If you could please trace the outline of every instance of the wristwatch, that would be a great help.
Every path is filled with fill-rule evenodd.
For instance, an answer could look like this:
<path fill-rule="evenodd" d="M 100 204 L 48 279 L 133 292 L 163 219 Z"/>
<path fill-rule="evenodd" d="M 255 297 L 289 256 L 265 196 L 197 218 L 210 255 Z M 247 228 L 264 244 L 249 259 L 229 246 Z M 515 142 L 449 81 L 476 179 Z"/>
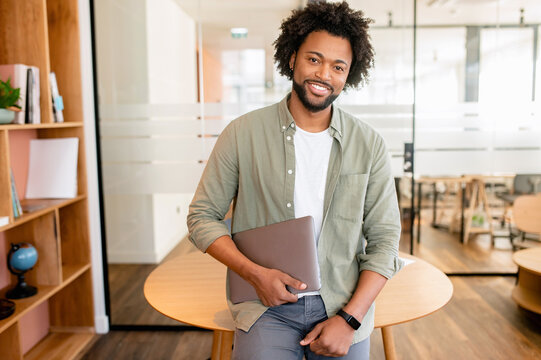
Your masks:
<path fill-rule="evenodd" d="M 361 325 L 361 324 L 356 318 L 351 315 L 347 313 L 342 309 L 340 309 L 337 313 L 337 315 L 341 316 L 354 330 L 357 330 Z"/>

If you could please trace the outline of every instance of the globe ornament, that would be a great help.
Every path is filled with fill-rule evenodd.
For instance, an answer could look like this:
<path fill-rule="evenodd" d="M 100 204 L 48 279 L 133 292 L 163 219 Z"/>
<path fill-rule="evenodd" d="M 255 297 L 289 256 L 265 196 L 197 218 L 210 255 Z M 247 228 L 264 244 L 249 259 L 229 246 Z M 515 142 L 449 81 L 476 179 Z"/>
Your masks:
<path fill-rule="evenodd" d="M 38 259 L 38 253 L 34 246 L 28 243 L 22 242 L 24 243 L 12 244 L 7 256 L 7 263 L 10 272 L 18 277 L 18 281 L 17 285 L 6 293 L 6 297 L 12 299 L 19 299 L 29 297 L 35 295 L 37 292 L 37 288 L 29 285 L 26 283 L 24 274 L 34 266 Z"/>

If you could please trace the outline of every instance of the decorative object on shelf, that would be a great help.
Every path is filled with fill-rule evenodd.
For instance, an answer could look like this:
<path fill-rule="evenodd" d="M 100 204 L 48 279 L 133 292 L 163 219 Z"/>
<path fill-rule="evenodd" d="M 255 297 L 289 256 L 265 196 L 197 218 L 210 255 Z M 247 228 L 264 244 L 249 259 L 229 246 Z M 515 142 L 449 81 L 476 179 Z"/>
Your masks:
<path fill-rule="evenodd" d="M 9 300 L 5 299 L 0 299 L 0 320 L 4 319 L 10 316 L 14 313 L 15 309 L 15 303 Z"/>
<path fill-rule="evenodd" d="M 29 285 L 26 283 L 24 274 L 34 266 L 38 259 L 38 253 L 34 246 L 28 243 L 22 242 L 23 243 L 12 244 L 7 256 L 7 263 L 10 272 L 18 277 L 18 281 L 17 285 L 6 293 L 6 297 L 12 299 L 19 299 L 29 297 L 35 295 L 37 292 L 37 288 Z"/>
<path fill-rule="evenodd" d="M 34 139 L 30 140 L 30 150 L 26 191 L 25 199 L 76 198 L 78 189 L 77 184 L 77 171 L 79 139 L 75 137 L 65 137 L 67 138 L 45 139 Z"/>
<path fill-rule="evenodd" d="M 64 122 L 64 119 L 62 110 L 64 109 L 63 100 L 62 96 L 59 93 L 56 76 L 55 72 L 51 72 L 50 75 L 51 93 L 52 97 L 53 109 L 54 121 L 59 123 Z"/>
<path fill-rule="evenodd" d="M 30 66 L 23 64 L 2 64 L 0 67 L 0 79 L 10 79 L 12 86 L 20 89 L 18 100 L 16 101 L 17 105 L 20 110 L 15 116 L 13 123 L 18 124 L 37 124 L 41 122 L 40 103 L 40 89 L 39 68 L 35 66 Z"/>
<path fill-rule="evenodd" d="M 20 97 L 20 88 L 13 88 L 10 83 L 9 77 L 5 82 L 0 79 L 0 124 L 11 123 L 15 118 L 15 113 L 22 110 L 17 104 Z"/>

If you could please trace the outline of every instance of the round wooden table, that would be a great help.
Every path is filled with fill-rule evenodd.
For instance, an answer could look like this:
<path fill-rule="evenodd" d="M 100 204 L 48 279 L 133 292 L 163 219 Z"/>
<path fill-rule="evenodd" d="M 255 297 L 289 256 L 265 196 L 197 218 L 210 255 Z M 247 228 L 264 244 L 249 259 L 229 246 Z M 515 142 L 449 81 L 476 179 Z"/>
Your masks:
<path fill-rule="evenodd" d="M 523 308 L 536 313 L 541 314 L 541 248 L 533 248 L 529 249 L 518 251 L 513 254 L 513 261 L 519 266 L 518 275 L 518 282 L 512 292 L 512 298 L 517 304 Z"/>
<path fill-rule="evenodd" d="M 157 267 L 147 278 L 144 287 L 144 294 L 150 305 L 159 312 L 171 318 L 193 326 L 214 330 L 212 359 L 230 359 L 234 329 L 233 321 L 227 306 L 225 283 L 226 267 L 210 256 L 196 251 L 177 257 Z M 444 273 L 423 260 L 401 253 L 400 256 L 415 261 L 405 267 L 389 281 L 376 299 L 375 326 L 381 328 L 386 359 L 395 359 L 396 355 L 391 326 L 423 317 L 432 313 L 444 306 L 452 297 L 453 285 Z"/>

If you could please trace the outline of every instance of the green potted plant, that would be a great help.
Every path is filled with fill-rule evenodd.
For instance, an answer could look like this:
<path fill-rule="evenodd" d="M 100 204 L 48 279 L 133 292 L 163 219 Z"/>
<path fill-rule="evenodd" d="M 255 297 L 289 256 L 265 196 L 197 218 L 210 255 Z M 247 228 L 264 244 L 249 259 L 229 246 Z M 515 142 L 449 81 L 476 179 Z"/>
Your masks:
<path fill-rule="evenodd" d="M 0 124 L 11 123 L 15 117 L 15 112 L 21 111 L 21 107 L 16 104 L 20 97 L 20 88 L 12 88 L 10 82 L 10 78 L 5 82 L 0 79 Z"/>

